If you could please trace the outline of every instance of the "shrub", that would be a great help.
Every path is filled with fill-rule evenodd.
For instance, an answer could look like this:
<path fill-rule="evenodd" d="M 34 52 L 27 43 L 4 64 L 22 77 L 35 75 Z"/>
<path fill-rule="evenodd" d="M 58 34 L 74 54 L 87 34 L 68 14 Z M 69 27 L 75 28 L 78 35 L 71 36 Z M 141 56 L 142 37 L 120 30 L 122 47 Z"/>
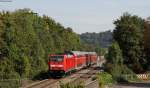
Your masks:
<path fill-rule="evenodd" d="M 113 81 L 112 75 L 106 72 L 101 72 L 103 73 L 99 73 L 97 76 L 98 81 L 99 85 L 100 88 L 104 88 L 105 85 L 110 85 L 108 86 L 112 85 Z"/>

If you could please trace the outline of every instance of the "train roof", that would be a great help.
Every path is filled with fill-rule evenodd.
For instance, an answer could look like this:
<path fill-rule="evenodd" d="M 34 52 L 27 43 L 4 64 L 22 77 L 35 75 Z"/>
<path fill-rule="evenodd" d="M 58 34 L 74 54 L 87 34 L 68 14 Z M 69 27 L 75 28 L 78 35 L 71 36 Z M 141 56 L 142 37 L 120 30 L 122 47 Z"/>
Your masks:
<path fill-rule="evenodd" d="M 74 54 L 79 55 L 84 55 L 89 54 L 96 55 L 96 52 L 90 52 L 78 51 L 70 51 Z"/>
<path fill-rule="evenodd" d="M 60 55 L 58 56 L 65 55 L 84 55 L 88 54 L 92 55 L 96 55 L 96 52 L 90 52 L 78 51 L 65 51 L 64 53 L 60 54 L 48 54 L 51 56 Z"/>

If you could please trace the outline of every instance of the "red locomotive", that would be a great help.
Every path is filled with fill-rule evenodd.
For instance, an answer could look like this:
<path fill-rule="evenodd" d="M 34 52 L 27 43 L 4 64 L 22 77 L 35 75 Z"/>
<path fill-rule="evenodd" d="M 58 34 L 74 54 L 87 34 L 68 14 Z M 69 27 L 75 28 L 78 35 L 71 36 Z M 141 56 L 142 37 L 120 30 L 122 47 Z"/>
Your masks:
<path fill-rule="evenodd" d="M 85 67 L 87 67 L 91 65 L 96 63 L 97 61 L 97 54 L 94 52 L 89 52 L 73 51 L 68 51 L 70 52 L 66 52 L 63 54 L 50 54 L 49 56 L 49 60 L 48 64 L 49 66 L 49 70 L 52 76 L 61 76 L 65 74 L 66 73 L 70 72 L 74 70 L 79 70 Z"/>

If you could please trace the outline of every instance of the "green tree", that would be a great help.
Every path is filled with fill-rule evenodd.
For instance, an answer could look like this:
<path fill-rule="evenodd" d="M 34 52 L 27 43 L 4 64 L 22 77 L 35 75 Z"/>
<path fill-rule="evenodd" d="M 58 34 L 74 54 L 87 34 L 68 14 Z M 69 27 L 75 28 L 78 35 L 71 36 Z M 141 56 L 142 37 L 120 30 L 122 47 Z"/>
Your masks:
<path fill-rule="evenodd" d="M 133 16 L 127 13 L 124 14 L 124 15 L 119 18 L 121 19 L 117 19 L 114 23 L 116 25 L 113 36 L 116 41 L 117 41 L 123 53 L 124 62 L 127 66 L 133 70 L 138 73 L 139 72 L 143 71 L 143 67 L 142 67 L 144 63 L 143 52 L 143 38 L 144 24 L 144 20 L 141 18 L 137 16 Z"/>
<path fill-rule="evenodd" d="M 122 52 L 117 42 L 115 42 L 112 44 L 113 45 L 109 47 L 109 50 L 108 55 L 106 59 L 107 59 L 107 64 L 106 65 L 108 72 L 110 72 L 115 80 L 119 80 L 121 78 L 118 78 L 122 75 L 123 69 L 123 61 Z"/>
<path fill-rule="evenodd" d="M 105 88 L 107 86 L 105 85 L 110 86 L 113 84 L 113 80 L 112 75 L 106 72 L 101 72 L 103 73 L 98 73 L 97 76 L 98 83 L 100 88 Z"/>
<path fill-rule="evenodd" d="M 36 13 L 29 9 L 20 9 L 13 12 L 0 12 L 0 73 L 5 76 L 1 76 L 0 78 L 4 79 L 7 78 L 11 78 L 13 77 L 9 75 L 15 75 L 14 78 L 17 78 L 18 76 L 23 77 L 29 77 L 33 78 L 40 74 L 42 72 L 47 71 L 48 66 L 47 65 L 48 58 L 48 54 L 56 53 L 65 51 L 66 49 L 69 50 L 75 49 L 74 50 L 80 49 L 80 45 L 81 47 L 79 36 L 74 32 L 73 32 L 71 28 L 66 28 L 59 23 L 56 22 L 56 21 L 49 17 L 44 15 L 45 16 L 40 16 Z"/>
<path fill-rule="evenodd" d="M 106 67 L 106 71 L 107 71 L 112 74 L 113 79 L 118 82 L 127 81 L 124 77 L 124 75 L 130 74 L 134 75 L 133 71 L 132 71 L 129 69 L 128 68 L 123 62 L 122 50 L 120 48 L 118 43 L 117 42 L 113 42 L 113 44 L 109 47 L 108 54 L 106 58 L 107 62 L 105 65 Z"/>
<path fill-rule="evenodd" d="M 115 42 L 109 47 L 108 58 L 107 56 L 107 61 L 113 64 L 122 65 L 123 65 L 123 62 L 122 51 L 119 46 L 117 42 Z"/>

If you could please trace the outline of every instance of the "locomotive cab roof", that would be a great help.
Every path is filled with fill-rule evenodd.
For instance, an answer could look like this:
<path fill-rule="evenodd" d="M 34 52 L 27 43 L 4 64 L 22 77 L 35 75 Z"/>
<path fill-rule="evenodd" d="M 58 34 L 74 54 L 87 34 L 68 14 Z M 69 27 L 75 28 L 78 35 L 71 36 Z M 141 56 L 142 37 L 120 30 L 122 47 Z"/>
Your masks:
<path fill-rule="evenodd" d="M 96 55 L 96 52 L 90 52 L 78 51 L 71 51 L 73 54 L 78 55 L 84 55 L 88 54 L 92 55 Z"/>

